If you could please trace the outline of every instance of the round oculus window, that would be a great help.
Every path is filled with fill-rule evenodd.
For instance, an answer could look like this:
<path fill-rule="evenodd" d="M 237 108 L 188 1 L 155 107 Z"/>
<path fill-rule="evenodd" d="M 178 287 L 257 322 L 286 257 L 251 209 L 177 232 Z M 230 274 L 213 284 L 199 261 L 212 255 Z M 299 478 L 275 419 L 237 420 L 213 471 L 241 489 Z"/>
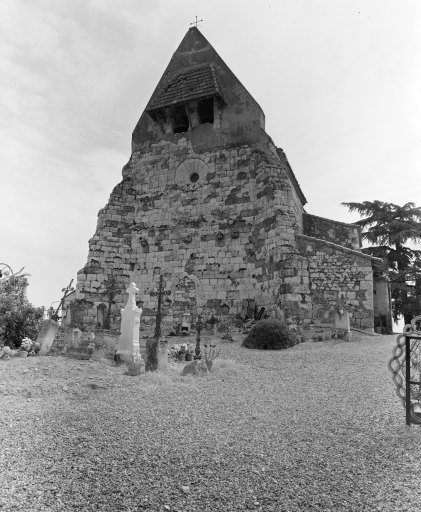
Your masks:
<path fill-rule="evenodd" d="M 188 184 L 192 186 L 196 187 L 200 181 L 202 177 L 206 176 L 207 172 L 209 172 L 209 168 L 205 162 L 198 158 L 190 158 L 181 163 L 176 169 L 175 180 L 176 184 Z"/>

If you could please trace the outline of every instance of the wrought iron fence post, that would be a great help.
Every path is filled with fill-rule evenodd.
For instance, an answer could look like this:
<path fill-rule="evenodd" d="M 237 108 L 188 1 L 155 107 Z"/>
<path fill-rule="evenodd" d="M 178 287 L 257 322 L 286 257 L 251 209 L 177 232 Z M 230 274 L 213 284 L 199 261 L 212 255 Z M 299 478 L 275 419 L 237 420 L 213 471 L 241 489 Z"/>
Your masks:
<path fill-rule="evenodd" d="M 202 358 L 200 346 L 201 339 L 202 321 L 202 316 L 199 314 L 197 318 L 196 327 L 197 334 L 196 339 L 195 355 L 193 359 L 198 360 Z"/>
<path fill-rule="evenodd" d="M 411 367 L 410 338 L 409 336 L 405 336 L 405 360 L 406 366 L 405 377 L 406 401 L 405 399 L 406 419 L 406 423 L 409 427 L 411 424 L 411 380 L 410 373 Z"/>

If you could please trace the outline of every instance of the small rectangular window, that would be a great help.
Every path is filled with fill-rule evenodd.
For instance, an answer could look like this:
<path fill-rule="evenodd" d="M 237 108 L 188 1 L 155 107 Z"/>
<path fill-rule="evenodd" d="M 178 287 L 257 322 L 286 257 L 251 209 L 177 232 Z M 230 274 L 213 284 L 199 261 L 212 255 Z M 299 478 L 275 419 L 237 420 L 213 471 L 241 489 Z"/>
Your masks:
<path fill-rule="evenodd" d="M 200 124 L 209 123 L 213 124 L 214 121 L 213 98 L 209 98 L 198 101 L 197 110 Z"/>

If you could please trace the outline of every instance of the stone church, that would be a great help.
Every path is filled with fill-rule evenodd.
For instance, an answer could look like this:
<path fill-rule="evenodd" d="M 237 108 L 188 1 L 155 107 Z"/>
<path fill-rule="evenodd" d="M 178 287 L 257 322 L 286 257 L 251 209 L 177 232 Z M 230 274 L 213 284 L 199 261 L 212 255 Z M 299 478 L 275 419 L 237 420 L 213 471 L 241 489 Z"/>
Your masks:
<path fill-rule="evenodd" d="M 277 147 L 265 130 L 265 116 L 261 108 L 197 28 L 189 29 L 162 76 L 132 134 L 132 152 L 129 162 L 123 167 L 122 180 L 112 191 L 107 205 L 99 212 L 96 232 L 89 242 L 88 262 L 78 273 L 76 293 L 77 312 L 82 323 L 102 326 L 107 309 L 112 312 L 113 324 L 118 325 L 120 310 L 127 298 L 126 289 L 131 281 L 139 287 L 144 320 L 153 319 L 156 313 L 159 275 L 165 276 L 164 315 L 170 321 L 179 322 L 185 312 L 191 313 L 193 322 L 200 312 L 205 319 L 242 316 L 253 307 L 265 307 L 267 312 L 284 320 L 319 323 L 331 323 L 337 310 L 349 311 L 351 326 L 372 330 L 389 311 L 388 284 L 382 276 L 383 261 L 360 252 L 361 240 L 358 226 L 311 215 L 304 208 L 307 201 L 283 150 Z"/>

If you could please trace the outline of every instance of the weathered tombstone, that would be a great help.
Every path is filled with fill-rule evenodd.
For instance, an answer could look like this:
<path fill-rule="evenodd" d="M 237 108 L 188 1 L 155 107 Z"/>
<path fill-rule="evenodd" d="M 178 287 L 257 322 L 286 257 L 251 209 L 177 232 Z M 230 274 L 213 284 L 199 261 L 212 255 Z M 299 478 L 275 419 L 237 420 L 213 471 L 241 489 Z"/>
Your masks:
<path fill-rule="evenodd" d="M 79 348 L 81 345 L 82 336 L 82 332 L 80 329 L 76 328 L 75 327 L 72 331 L 72 347 L 75 348 Z"/>
<path fill-rule="evenodd" d="M 87 360 L 91 359 L 94 350 L 95 334 L 91 331 L 83 331 L 83 333 L 80 329 L 76 328 L 72 330 L 72 349 L 68 350 L 67 355 L 71 357 L 82 360 Z"/>
<path fill-rule="evenodd" d="M 240 318 L 245 319 L 247 318 L 248 300 L 247 299 L 243 299 L 242 302 L 240 316 Z"/>
<path fill-rule="evenodd" d="M 253 299 L 248 299 L 247 313 L 246 316 L 251 319 L 255 317 L 256 303 L 257 302 Z"/>
<path fill-rule="evenodd" d="M 139 350 L 139 337 L 140 317 L 143 309 L 136 307 L 136 293 L 140 291 L 136 286 L 136 284 L 132 282 L 127 290 L 129 295 L 126 306 L 122 311 L 121 324 L 121 335 L 120 333 L 116 354 L 121 355 L 124 361 L 124 357 L 129 358 L 140 353 Z"/>
<path fill-rule="evenodd" d="M 51 349 L 53 343 L 58 330 L 58 323 L 51 319 L 44 321 L 42 325 L 39 333 L 36 340 L 40 345 L 41 347 L 38 355 L 44 355 L 48 354 Z"/>
<path fill-rule="evenodd" d="M 156 337 L 146 339 L 145 367 L 145 371 L 155 371 L 158 369 L 159 361 L 159 341 Z"/>
<path fill-rule="evenodd" d="M 349 315 L 347 311 L 343 309 L 335 311 L 334 323 L 334 327 L 336 332 L 341 331 L 345 331 L 345 337 L 346 341 L 350 341 L 352 336 L 351 332 L 350 325 Z"/>

